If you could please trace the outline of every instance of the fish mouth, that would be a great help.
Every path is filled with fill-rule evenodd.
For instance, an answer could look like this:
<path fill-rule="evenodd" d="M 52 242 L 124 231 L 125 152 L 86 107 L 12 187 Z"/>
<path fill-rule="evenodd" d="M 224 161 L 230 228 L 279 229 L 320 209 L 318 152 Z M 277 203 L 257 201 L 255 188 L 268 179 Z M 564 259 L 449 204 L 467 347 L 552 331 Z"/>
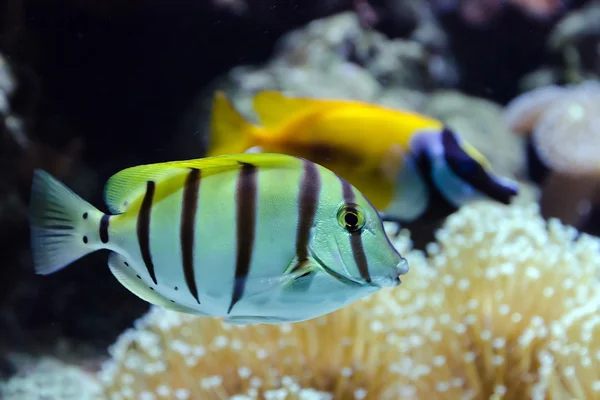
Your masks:
<path fill-rule="evenodd" d="M 344 276 L 338 273 L 327 266 L 318 256 L 318 255 L 311 251 L 311 257 L 319 264 L 323 271 L 338 281 L 344 284 L 354 287 L 377 286 L 371 283 L 366 283 L 368 282 L 363 283 Z"/>
<path fill-rule="evenodd" d="M 384 287 L 396 287 L 401 285 L 402 281 L 400 277 L 408 273 L 409 269 L 407 260 L 403 257 L 401 257 L 401 261 L 398 262 L 395 267 L 393 273 L 386 276 L 373 277 L 373 285 L 383 288 Z"/>

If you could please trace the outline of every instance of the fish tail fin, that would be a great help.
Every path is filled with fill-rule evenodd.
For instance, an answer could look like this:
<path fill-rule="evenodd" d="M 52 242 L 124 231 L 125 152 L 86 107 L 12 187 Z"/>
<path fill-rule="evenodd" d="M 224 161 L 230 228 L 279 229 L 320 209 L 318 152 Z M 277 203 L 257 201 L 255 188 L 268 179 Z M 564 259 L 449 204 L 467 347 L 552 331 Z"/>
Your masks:
<path fill-rule="evenodd" d="M 99 246 L 98 229 L 104 214 L 81 198 L 67 187 L 49 174 L 41 170 L 34 171 L 29 211 L 31 234 L 31 247 L 34 266 L 36 274 L 47 275 L 59 270 L 82 257 L 103 247 Z M 91 230 L 95 225 L 96 229 Z"/>
<path fill-rule="evenodd" d="M 227 154 L 237 154 L 242 153 L 249 148 L 254 146 L 256 138 L 254 134 L 259 128 L 246 120 L 235 108 L 222 91 L 217 91 L 214 97 L 210 127 L 210 140 L 208 148 L 207 156 L 215 156 Z"/>

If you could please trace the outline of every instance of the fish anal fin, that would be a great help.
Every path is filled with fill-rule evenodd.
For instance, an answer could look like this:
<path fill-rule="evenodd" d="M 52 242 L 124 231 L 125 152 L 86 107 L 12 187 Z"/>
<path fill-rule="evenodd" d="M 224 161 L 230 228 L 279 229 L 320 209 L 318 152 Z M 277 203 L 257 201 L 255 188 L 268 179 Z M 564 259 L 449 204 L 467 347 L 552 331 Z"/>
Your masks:
<path fill-rule="evenodd" d="M 118 253 L 112 253 L 109 257 L 108 265 L 111 271 L 115 277 L 123 286 L 146 302 L 174 311 L 190 314 L 199 315 L 205 315 L 201 311 L 173 302 L 145 285 L 143 281 L 137 278 L 131 267 L 124 266 L 124 259 Z"/>

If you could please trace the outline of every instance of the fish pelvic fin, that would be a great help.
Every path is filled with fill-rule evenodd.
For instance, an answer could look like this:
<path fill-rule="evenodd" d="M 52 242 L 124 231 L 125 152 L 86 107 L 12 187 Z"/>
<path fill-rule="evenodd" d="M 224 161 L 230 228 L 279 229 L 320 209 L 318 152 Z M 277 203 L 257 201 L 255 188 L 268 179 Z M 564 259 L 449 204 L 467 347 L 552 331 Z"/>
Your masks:
<path fill-rule="evenodd" d="M 256 145 L 255 131 L 259 131 L 260 127 L 254 125 L 249 122 L 240 114 L 222 91 L 217 91 L 214 96 L 210 125 L 210 136 L 208 150 L 206 156 L 209 157 L 222 155 L 243 153 L 247 149 Z"/>
<path fill-rule="evenodd" d="M 108 223 L 109 217 L 84 200 L 59 181 L 44 171 L 39 170 L 34 171 L 29 210 L 29 216 L 31 239 L 31 247 L 34 267 L 37 274 L 46 275 L 61 269 L 88 254 L 95 251 L 106 247 L 108 240 Z"/>

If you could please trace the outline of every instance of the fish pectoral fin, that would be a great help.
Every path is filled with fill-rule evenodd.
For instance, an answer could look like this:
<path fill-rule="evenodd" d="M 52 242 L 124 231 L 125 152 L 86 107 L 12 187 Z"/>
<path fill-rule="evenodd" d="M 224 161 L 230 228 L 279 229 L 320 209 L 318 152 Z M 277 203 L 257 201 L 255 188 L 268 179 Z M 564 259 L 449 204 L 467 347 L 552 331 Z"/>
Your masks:
<path fill-rule="evenodd" d="M 225 318 L 224 317 L 224 322 L 230 324 L 237 325 L 260 324 L 277 324 L 293 322 L 291 320 L 283 318 L 267 316 L 230 316 Z"/>
<path fill-rule="evenodd" d="M 290 277 L 290 281 L 286 285 L 286 290 L 293 290 L 297 292 L 305 292 L 309 289 L 316 272 L 321 266 L 311 257 L 309 257 L 305 260 L 300 262 L 296 259 L 291 263 L 286 272 Z"/>
<path fill-rule="evenodd" d="M 244 299 L 250 298 L 254 296 L 264 294 L 275 289 L 284 287 L 287 284 L 295 279 L 295 275 L 284 275 L 269 277 L 250 277 L 245 279 L 245 284 Z"/>
<path fill-rule="evenodd" d="M 284 272 L 285 277 L 289 275 L 290 281 L 294 281 L 304 277 L 314 272 L 317 268 L 321 268 L 317 261 L 313 258 L 309 256 L 305 260 L 299 261 L 296 257 L 293 261 Z"/>
<path fill-rule="evenodd" d="M 179 189 L 183 184 L 186 174 L 192 169 L 201 170 L 202 178 L 240 168 L 242 164 L 252 164 L 264 168 L 297 168 L 299 160 L 293 157 L 280 154 L 229 154 L 220 156 L 178 161 L 150 164 L 131 167 L 123 170 L 110 177 L 105 186 L 104 199 L 111 212 L 117 214 L 123 212 L 128 204 L 141 199 L 145 193 L 149 180 L 157 183 L 172 179 L 174 184 L 166 185 L 162 192 Z M 177 182 L 177 177 L 182 182 Z"/>
<path fill-rule="evenodd" d="M 141 280 L 137 278 L 131 267 L 125 267 L 123 257 L 116 253 L 111 253 L 108 262 L 109 268 L 115 277 L 124 287 L 143 300 L 155 305 L 171 310 L 188 314 L 205 315 L 201 312 L 192 308 L 173 302 L 155 291 L 148 288 Z"/>
<path fill-rule="evenodd" d="M 250 277 L 245 279 L 245 285 L 244 298 L 246 299 L 258 295 L 266 293 L 273 290 L 290 287 L 288 285 L 299 283 L 309 279 L 312 273 L 318 265 L 315 261 L 309 258 L 304 262 L 298 264 L 296 260 L 291 263 L 282 275 L 269 277 Z"/>

